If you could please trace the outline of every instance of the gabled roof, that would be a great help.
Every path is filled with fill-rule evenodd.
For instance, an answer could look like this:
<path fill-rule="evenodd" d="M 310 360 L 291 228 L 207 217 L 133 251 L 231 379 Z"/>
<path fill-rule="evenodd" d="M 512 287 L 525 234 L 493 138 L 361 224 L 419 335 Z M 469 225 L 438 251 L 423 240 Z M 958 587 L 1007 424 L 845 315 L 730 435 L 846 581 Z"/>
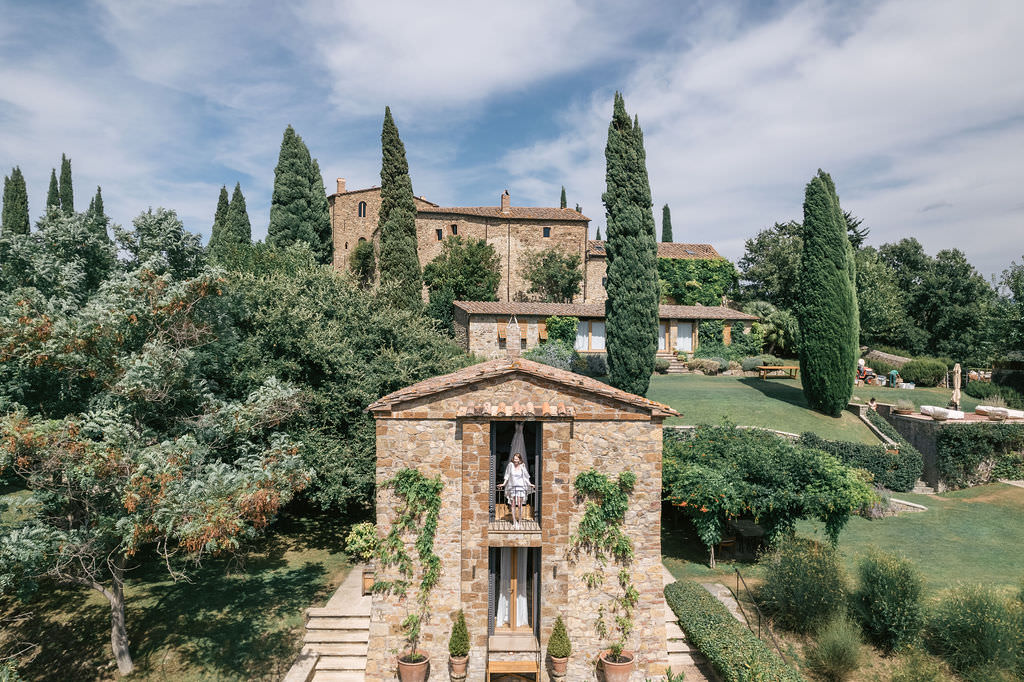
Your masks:
<path fill-rule="evenodd" d="M 721 259 L 722 257 L 711 244 L 672 243 L 664 242 L 657 242 L 658 258 L 685 259 Z M 599 257 L 606 256 L 605 242 L 600 240 L 588 240 L 588 255 Z"/>
<path fill-rule="evenodd" d="M 366 409 L 371 412 L 388 412 L 397 404 L 411 400 L 418 399 L 489 379 L 514 374 L 533 376 L 578 390 L 608 398 L 649 411 L 652 417 L 682 416 L 677 411 L 666 405 L 615 388 L 591 378 L 521 358 L 503 358 L 477 364 L 446 375 L 430 378 L 394 392 L 377 400 Z M 566 413 L 564 406 L 541 406 L 528 410 L 517 404 L 506 409 L 504 405 L 495 407 L 494 414 L 524 414 L 531 413 L 540 415 Z"/>
<path fill-rule="evenodd" d="M 380 192 L 380 186 L 372 186 L 367 188 L 348 190 L 346 192 L 327 194 L 328 198 L 331 198 L 343 195 L 371 192 Z M 426 199 L 422 196 L 414 196 L 415 202 L 429 205 L 436 208 L 437 204 Z"/>
<path fill-rule="evenodd" d="M 456 301 L 453 305 L 469 314 L 503 315 L 570 316 L 585 318 L 605 318 L 605 303 L 575 304 L 571 303 Z M 757 321 L 759 317 L 722 306 L 709 306 L 659 305 L 659 317 L 663 319 L 704 319 Z"/>
<path fill-rule="evenodd" d="M 545 207 L 527 207 L 513 206 L 508 208 L 507 212 L 503 212 L 501 206 L 465 207 L 446 207 L 432 206 L 427 208 L 418 208 L 418 213 L 466 215 L 500 219 L 522 219 L 562 221 L 589 222 L 590 219 L 573 209 Z"/>

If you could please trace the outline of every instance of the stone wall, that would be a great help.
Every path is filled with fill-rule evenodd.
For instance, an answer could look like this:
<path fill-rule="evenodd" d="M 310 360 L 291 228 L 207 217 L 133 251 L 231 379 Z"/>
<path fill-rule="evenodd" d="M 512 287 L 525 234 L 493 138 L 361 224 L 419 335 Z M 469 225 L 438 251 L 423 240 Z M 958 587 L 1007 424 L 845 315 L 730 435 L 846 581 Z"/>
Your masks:
<path fill-rule="evenodd" d="M 371 240 L 379 247 L 378 223 L 381 200 L 379 187 L 369 189 L 330 195 L 328 201 L 332 227 L 333 249 L 333 266 L 337 269 L 348 268 L 352 251 L 361 239 Z M 430 203 L 419 197 L 413 197 L 417 208 L 429 207 Z M 367 202 L 365 217 L 360 217 L 358 207 L 361 202 Z M 421 254 L 421 263 L 427 263 L 423 259 Z"/>
<path fill-rule="evenodd" d="M 584 285 L 584 303 L 603 303 L 607 298 L 604 280 L 607 273 L 607 261 L 606 257 L 600 256 L 589 256 L 586 262 Z"/>

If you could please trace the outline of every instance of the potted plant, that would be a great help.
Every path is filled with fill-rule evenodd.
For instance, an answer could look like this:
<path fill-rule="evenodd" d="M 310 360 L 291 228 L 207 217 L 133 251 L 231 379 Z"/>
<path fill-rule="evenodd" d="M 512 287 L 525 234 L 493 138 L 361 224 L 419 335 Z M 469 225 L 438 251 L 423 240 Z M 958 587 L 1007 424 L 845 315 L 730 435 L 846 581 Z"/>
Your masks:
<path fill-rule="evenodd" d="M 556 619 L 547 646 L 547 652 L 551 659 L 552 665 L 552 675 L 556 677 L 565 677 L 568 658 L 572 653 L 571 644 L 564 623 L 560 615 Z"/>
<path fill-rule="evenodd" d="M 623 650 L 623 642 L 618 642 L 601 652 L 600 659 L 606 682 L 629 682 L 634 659 L 633 652 Z"/>
<path fill-rule="evenodd" d="M 913 414 L 915 411 L 914 403 L 906 399 L 900 399 L 895 404 L 893 410 L 896 414 L 906 415 Z"/>
<path fill-rule="evenodd" d="M 429 655 L 417 648 L 420 632 L 421 616 L 417 613 L 411 613 L 402 621 L 401 625 L 405 632 L 407 647 L 406 653 L 398 655 L 397 661 L 398 675 L 401 682 L 425 682 L 429 669 Z"/>
<path fill-rule="evenodd" d="M 451 633 L 449 641 L 450 665 L 450 675 L 452 680 L 465 680 L 470 645 L 468 632 L 463 611 L 459 609 Z"/>
<path fill-rule="evenodd" d="M 371 593 L 375 580 L 375 572 L 369 563 L 377 551 L 379 540 L 374 523 L 364 522 L 353 526 L 346 538 L 346 549 L 349 554 L 361 558 L 365 563 L 362 576 L 362 594 L 366 595 Z"/>

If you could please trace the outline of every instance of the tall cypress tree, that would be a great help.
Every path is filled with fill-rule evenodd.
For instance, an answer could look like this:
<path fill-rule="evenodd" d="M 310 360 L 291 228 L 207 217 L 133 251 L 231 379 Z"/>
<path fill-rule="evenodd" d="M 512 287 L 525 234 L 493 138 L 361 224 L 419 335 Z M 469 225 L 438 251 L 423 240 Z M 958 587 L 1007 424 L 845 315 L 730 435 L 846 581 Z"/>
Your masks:
<path fill-rule="evenodd" d="M 97 185 L 97 191 L 94 197 L 90 200 L 90 204 L 86 214 L 87 222 L 90 227 L 96 234 L 104 239 L 109 240 L 109 235 L 107 231 L 109 220 L 105 213 L 104 205 L 102 196 L 101 187 Z"/>
<path fill-rule="evenodd" d="M 389 108 L 386 107 L 382 133 L 381 203 L 379 214 L 380 248 L 378 260 L 381 286 L 387 289 L 392 303 L 404 307 L 420 308 L 422 304 L 422 275 L 418 255 L 415 219 L 416 211 L 405 149 Z"/>
<path fill-rule="evenodd" d="M 662 233 L 661 242 L 673 242 L 673 238 L 671 221 L 670 210 L 668 204 L 663 205 Z"/>
<path fill-rule="evenodd" d="M 601 232 L 599 227 L 598 226 L 596 233 L 596 239 L 600 241 L 602 238 Z"/>
<path fill-rule="evenodd" d="M 839 416 L 851 397 L 858 356 L 858 314 L 853 254 L 835 187 L 830 176 L 819 169 L 818 174 L 807 184 L 804 201 L 803 246 L 801 257 L 800 301 L 797 309 L 801 334 L 800 361 L 804 393 L 810 406 L 832 416 Z"/>
<path fill-rule="evenodd" d="M 300 241 L 306 242 L 321 260 L 329 246 L 323 243 L 323 228 L 319 207 L 320 198 L 312 192 L 314 165 L 308 149 L 302 139 L 289 124 L 285 131 L 281 145 L 278 163 L 275 169 L 275 179 L 271 205 L 267 241 L 271 245 L 281 247 L 290 245 Z M 326 196 L 320 179 L 320 192 L 326 204 Z"/>
<path fill-rule="evenodd" d="M 560 204 L 560 208 L 564 209 L 567 208 L 567 202 L 566 191 L 564 185 L 561 188 Z"/>
<path fill-rule="evenodd" d="M 74 214 L 74 204 L 72 180 L 71 167 L 71 160 L 62 154 L 59 190 L 60 202 L 60 206 L 63 212 L 66 216 L 70 216 Z"/>
<path fill-rule="evenodd" d="M 59 187 L 55 169 L 51 169 L 51 174 L 46 203 L 46 208 L 47 212 L 51 208 L 60 209 L 61 204 L 60 197 Z"/>
<path fill-rule="evenodd" d="M 247 210 L 245 199 L 240 187 L 240 183 L 236 183 L 230 202 L 223 229 L 221 243 L 224 248 L 235 248 L 251 244 L 251 225 Z"/>
<path fill-rule="evenodd" d="M 226 223 L 229 206 L 229 196 L 225 185 L 222 185 L 219 195 L 210 237 L 207 247 L 211 254 L 217 253 L 220 250 L 223 230 Z"/>
<path fill-rule="evenodd" d="M 616 92 L 606 148 L 606 176 L 607 190 L 602 196 L 607 216 L 607 239 L 605 243 L 607 258 L 606 342 L 610 380 L 612 386 L 640 395 L 645 394 L 652 374 L 657 346 L 659 292 L 657 266 L 657 249 L 651 197 L 642 133 L 637 120 L 631 121 L 626 112 L 622 95 Z"/>
<path fill-rule="evenodd" d="M 329 206 L 320 168 L 317 160 L 312 158 L 309 176 L 310 183 L 311 209 L 311 216 L 313 223 L 313 228 L 318 238 L 318 246 L 317 250 L 319 261 L 324 264 L 331 264 L 333 257 L 333 238 L 330 220 Z"/>
<path fill-rule="evenodd" d="M 4 234 L 28 234 L 30 230 L 30 224 L 27 191 L 25 180 L 19 167 L 14 167 L 10 177 L 5 177 L 2 216 L 0 231 Z"/>

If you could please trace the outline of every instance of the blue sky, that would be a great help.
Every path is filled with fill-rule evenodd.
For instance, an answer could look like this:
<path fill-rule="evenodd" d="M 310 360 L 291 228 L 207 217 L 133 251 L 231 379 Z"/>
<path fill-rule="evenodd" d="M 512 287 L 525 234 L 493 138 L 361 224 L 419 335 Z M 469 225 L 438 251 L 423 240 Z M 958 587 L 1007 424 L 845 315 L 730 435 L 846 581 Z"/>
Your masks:
<path fill-rule="evenodd" d="M 592 220 L 591 229 L 603 228 L 604 146 L 613 92 L 620 89 L 644 128 L 654 202 L 671 206 L 676 240 L 712 243 L 730 259 L 742 256 L 744 240 L 771 223 L 800 217 L 803 187 L 819 166 L 833 173 L 844 205 L 871 227 L 871 244 L 916 236 L 930 252 L 958 246 L 986 276 L 1024 255 L 1024 6 L 1017 0 L 884 0 L 877 2 L 574 2 L 567 0 L 510 3 L 302 0 L 286 3 L 194 0 L 62 2 L 0 2 L 0 168 L 20 165 L 28 182 L 33 217 L 41 212 L 50 170 L 65 152 L 72 158 L 78 207 L 102 184 L 108 213 L 123 225 L 149 205 L 175 208 L 188 228 L 207 237 L 220 185 L 241 182 L 257 238 L 265 236 L 273 174 L 283 128 L 292 123 L 318 159 L 329 191 L 340 176 L 353 188 L 379 183 L 379 131 L 384 105 L 391 106 L 407 149 L 415 192 L 445 205 L 494 205 L 507 187 L 516 205 L 557 205 L 560 184 Z"/>

